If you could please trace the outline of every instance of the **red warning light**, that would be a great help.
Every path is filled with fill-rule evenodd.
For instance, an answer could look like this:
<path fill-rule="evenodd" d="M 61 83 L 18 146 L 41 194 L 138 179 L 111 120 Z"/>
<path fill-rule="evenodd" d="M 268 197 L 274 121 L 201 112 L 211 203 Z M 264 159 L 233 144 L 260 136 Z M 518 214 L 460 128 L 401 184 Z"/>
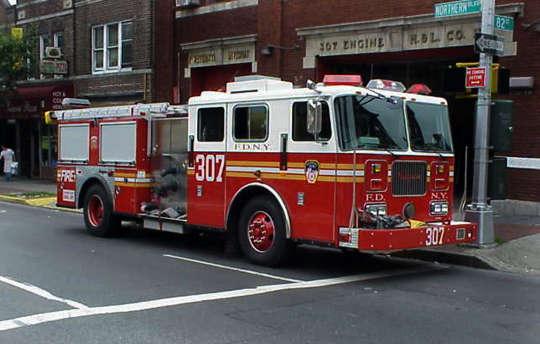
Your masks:
<path fill-rule="evenodd" d="M 427 85 L 423 84 L 414 84 L 407 89 L 407 93 L 417 94 L 424 95 L 429 95 L 433 92 L 432 91 Z"/>
<path fill-rule="evenodd" d="M 359 87 L 363 85 L 363 81 L 361 76 L 359 75 L 325 75 L 323 82 L 326 86 L 352 86 Z"/>

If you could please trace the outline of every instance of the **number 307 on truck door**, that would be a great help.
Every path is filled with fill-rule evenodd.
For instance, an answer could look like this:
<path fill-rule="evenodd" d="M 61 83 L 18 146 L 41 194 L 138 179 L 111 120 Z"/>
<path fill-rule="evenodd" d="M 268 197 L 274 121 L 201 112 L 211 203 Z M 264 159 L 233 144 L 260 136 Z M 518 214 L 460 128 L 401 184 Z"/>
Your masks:
<path fill-rule="evenodd" d="M 224 155 L 214 155 L 210 154 L 206 155 L 202 154 L 198 154 L 195 158 L 195 175 L 196 181 L 203 182 L 201 181 L 214 182 L 223 182 L 223 173 L 225 165 L 225 159 Z"/>
<path fill-rule="evenodd" d="M 426 231 L 426 246 L 433 246 L 442 245 L 445 232 L 444 228 L 440 227 L 434 227 L 432 228 L 427 228 Z"/>

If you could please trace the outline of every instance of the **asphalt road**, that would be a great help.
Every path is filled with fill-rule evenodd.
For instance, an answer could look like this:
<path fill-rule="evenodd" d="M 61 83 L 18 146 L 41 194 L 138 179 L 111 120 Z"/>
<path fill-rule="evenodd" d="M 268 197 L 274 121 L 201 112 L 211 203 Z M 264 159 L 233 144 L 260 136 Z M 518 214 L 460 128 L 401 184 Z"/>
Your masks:
<path fill-rule="evenodd" d="M 540 279 L 511 274 L 379 257 L 368 258 L 345 255 L 334 251 L 299 247 L 291 265 L 278 269 L 270 269 L 252 265 L 239 258 L 224 256 L 222 242 L 213 237 L 193 238 L 129 229 L 121 237 L 110 239 L 94 238 L 84 231 L 81 215 L 0 203 L 0 343 L 310 343 L 540 343 Z"/>

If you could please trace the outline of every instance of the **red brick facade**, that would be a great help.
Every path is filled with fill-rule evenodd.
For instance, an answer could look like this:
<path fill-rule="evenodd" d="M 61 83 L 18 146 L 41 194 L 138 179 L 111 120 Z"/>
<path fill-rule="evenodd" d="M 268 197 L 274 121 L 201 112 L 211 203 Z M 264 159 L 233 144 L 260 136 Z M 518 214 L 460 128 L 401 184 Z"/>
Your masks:
<path fill-rule="evenodd" d="M 227 1 L 226 6 L 220 1 L 202 2 L 202 6 L 194 9 L 176 9 L 176 18 L 173 31 L 175 54 L 172 68 L 157 68 L 156 79 L 160 80 L 165 73 L 168 84 L 179 87 L 182 101 L 186 101 L 197 81 L 193 80 L 193 71 L 207 68 L 189 68 L 190 43 L 201 47 L 200 52 L 217 39 L 222 45 L 225 39 L 251 35 L 255 36 L 255 51 L 256 73 L 281 77 L 298 85 L 304 84 L 307 79 L 320 79 L 323 73 L 334 68 L 334 64 L 375 63 L 382 61 L 427 61 L 452 57 L 452 61 L 473 61 L 477 59 L 471 46 L 458 48 L 421 50 L 402 52 L 377 53 L 336 57 L 318 58 L 314 68 L 305 68 L 303 59 L 306 55 L 306 37 L 299 34 L 298 29 L 334 25 L 338 26 L 348 23 L 365 22 L 402 17 L 429 16 L 438 0 L 425 0 L 405 1 L 391 0 L 380 3 L 367 0 L 296 0 L 292 1 L 270 0 L 248 1 Z M 515 100 L 513 148 L 511 152 L 497 152 L 497 154 L 518 157 L 540 158 L 540 111 L 534 102 L 536 90 L 539 86 L 540 72 L 540 58 L 536 57 L 540 42 L 539 28 L 526 26 L 540 18 L 540 1 L 528 0 L 520 3 L 510 0 L 496 0 L 497 6 L 517 5 L 523 10 L 512 14 L 517 21 L 512 40 L 517 42 L 517 56 L 501 58 L 497 61 L 511 70 L 511 76 L 531 76 L 535 78 L 535 87 L 529 91 L 514 91 L 500 98 Z M 535 201 L 540 201 L 540 170 L 508 168 L 507 173 L 507 197 L 513 199 Z M 172 91 L 165 86 L 155 91 L 158 99 L 171 99 Z M 270 55 L 262 53 L 263 49 L 269 46 L 275 47 Z M 158 39 L 156 43 L 158 48 L 165 43 Z M 471 126 L 473 122 L 469 121 L 466 125 Z M 473 112 L 466 115 L 472 118 Z"/>

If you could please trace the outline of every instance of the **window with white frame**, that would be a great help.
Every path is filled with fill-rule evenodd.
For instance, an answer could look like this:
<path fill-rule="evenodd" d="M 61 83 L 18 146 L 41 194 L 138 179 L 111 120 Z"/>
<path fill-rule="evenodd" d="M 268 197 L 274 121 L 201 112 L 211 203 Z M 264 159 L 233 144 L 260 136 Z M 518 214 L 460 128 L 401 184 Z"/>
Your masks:
<path fill-rule="evenodd" d="M 49 34 L 43 34 L 39 36 L 39 51 L 40 53 L 39 58 L 40 56 L 40 61 L 44 59 L 45 55 L 45 51 L 47 47 L 51 47 L 52 45 L 51 38 Z"/>
<path fill-rule="evenodd" d="M 113 71 L 118 71 L 132 68 L 133 54 L 133 22 L 127 21 L 96 26 L 92 28 L 92 71 L 95 73 Z"/>

